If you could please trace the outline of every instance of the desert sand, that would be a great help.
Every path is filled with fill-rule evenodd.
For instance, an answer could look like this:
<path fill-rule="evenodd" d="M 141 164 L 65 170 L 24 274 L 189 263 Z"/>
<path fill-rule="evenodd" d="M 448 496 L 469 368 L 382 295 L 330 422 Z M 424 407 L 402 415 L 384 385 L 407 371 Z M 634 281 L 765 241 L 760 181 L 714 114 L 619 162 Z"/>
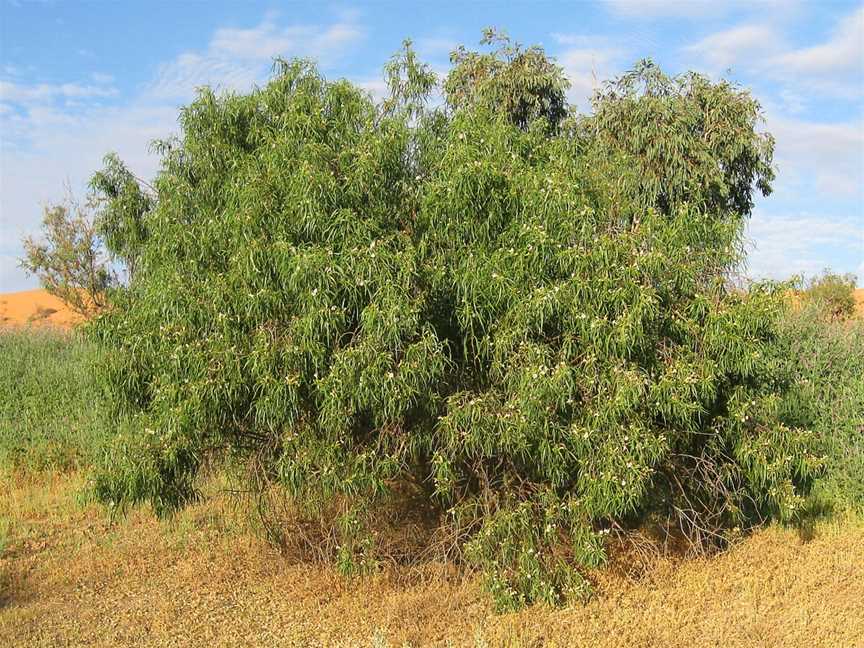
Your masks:
<path fill-rule="evenodd" d="M 60 300 L 42 289 L 0 294 L 0 326 L 26 326 L 31 325 L 69 328 L 82 321 L 82 317 L 72 311 Z"/>

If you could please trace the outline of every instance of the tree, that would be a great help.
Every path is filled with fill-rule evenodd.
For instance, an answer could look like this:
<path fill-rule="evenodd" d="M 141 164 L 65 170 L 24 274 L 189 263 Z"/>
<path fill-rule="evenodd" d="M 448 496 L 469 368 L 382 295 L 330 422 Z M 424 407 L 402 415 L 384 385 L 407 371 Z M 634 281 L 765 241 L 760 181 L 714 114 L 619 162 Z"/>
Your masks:
<path fill-rule="evenodd" d="M 107 303 L 107 292 L 117 281 L 110 267 L 94 225 L 92 213 L 77 203 L 70 197 L 65 203 L 47 206 L 43 209 L 42 238 L 26 237 L 23 241 L 25 256 L 19 261 L 22 268 L 38 277 L 42 286 L 51 294 L 59 298 L 78 314 L 89 317 L 103 310 Z"/>
<path fill-rule="evenodd" d="M 772 517 L 791 519 L 819 466 L 807 432 L 782 424 L 776 401 L 786 387 L 772 348 L 783 292 L 758 284 L 745 296 L 727 289 L 723 274 L 737 263 L 751 182 L 768 191 L 771 142 L 753 131 L 757 115 L 746 93 L 690 77 L 707 103 L 677 86 L 663 98 L 667 110 L 694 128 L 674 127 L 674 141 L 628 147 L 613 137 L 612 124 L 635 133 L 657 104 L 652 93 L 629 96 L 623 111 L 617 94 L 597 96 L 594 117 L 567 116 L 564 73 L 541 51 L 498 41 L 490 55 L 457 51 L 445 88 L 446 105 L 428 108 L 429 74 L 407 47 L 388 67 L 392 96 L 379 106 L 347 81 L 328 82 L 306 61 L 278 62 L 271 83 L 250 93 L 216 95 L 207 88 L 181 114 L 181 136 L 166 147 L 134 283 L 92 329 L 105 351 L 104 377 L 126 428 L 95 483 L 100 498 L 117 506 L 147 500 L 163 514 L 195 498 L 194 478 L 205 457 L 214 453 L 245 465 L 259 488 L 279 485 L 303 511 L 341 510 L 339 562 L 349 566 L 370 558 L 374 506 L 393 497 L 399 483 L 414 483 L 468 559 L 481 566 L 501 608 L 536 600 L 557 602 L 588 587 L 578 568 L 602 563 L 606 533 L 651 519 L 667 521 L 703 545 L 721 545 L 733 528 L 746 528 Z M 713 130 L 731 122 L 740 131 L 727 136 L 752 145 L 752 156 L 730 153 Z M 741 167 L 727 174 L 727 158 Z M 632 74 L 612 86 L 628 87 Z M 728 117 L 711 116 L 719 104 Z"/>
<path fill-rule="evenodd" d="M 493 29 L 486 29 L 480 45 L 497 46 L 489 53 L 468 51 L 464 46 L 459 46 L 450 56 L 453 67 L 444 84 L 444 92 L 449 106 L 455 111 L 468 106 L 477 107 L 482 106 L 491 111 L 503 115 L 515 126 L 524 129 L 537 120 L 542 120 L 550 130 L 555 130 L 567 114 L 566 91 L 570 86 L 561 68 L 548 58 L 540 47 L 524 48 L 517 43 L 513 43 L 506 35 Z"/>
<path fill-rule="evenodd" d="M 774 176 L 772 164 L 774 141 L 771 135 L 757 130 L 762 119 L 760 104 L 744 90 L 726 81 L 713 83 L 703 75 L 692 73 L 671 77 L 665 75 L 651 60 L 642 60 L 629 72 L 610 82 L 593 98 L 594 114 L 585 121 L 589 140 L 598 147 L 599 156 L 607 156 L 611 152 L 622 158 L 634 181 L 632 201 L 640 209 L 653 206 L 667 213 L 686 203 L 719 218 L 741 219 L 750 215 L 755 189 L 768 196 Z"/>
<path fill-rule="evenodd" d="M 94 173 L 90 182 L 90 191 L 86 204 L 81 205 L 70 196 L 64 203 L 47 206 L 43 212 L 42 240 L 27 236 L 23 241 L 25 255 L 20 263 L 23 268 L 38 277 L 43 287 L 86 318 L 98 314 L 108 306 L 111 292 L 121 287 L 116 269 L 125 270 L 128 281 L 133 277 L 140 251 L 147 239 L 146 215 L 154 207 L 155 197 L 147 191 L 147 184 L 135 177 L 113 152 L 104 158 L 104 168 Z"/>

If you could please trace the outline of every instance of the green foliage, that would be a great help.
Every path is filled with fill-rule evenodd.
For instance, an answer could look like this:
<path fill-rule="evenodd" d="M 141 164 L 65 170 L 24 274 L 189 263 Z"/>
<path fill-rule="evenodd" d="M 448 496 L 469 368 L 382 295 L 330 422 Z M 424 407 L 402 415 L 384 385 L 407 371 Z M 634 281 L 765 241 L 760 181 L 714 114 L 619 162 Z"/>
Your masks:
<path fill-rule="evenodd" d="M 774 175 L 772 164 L 774 139 L 756 128 L 761 120 L 760 105 L 747 92 L 726 81 L 714 83 L 702 75 L 690 73 L 674 77 L 666 76 L 650 59 L 639 62 L 633 70 L 610 84 L 593 98 L 594 114 L 588 121 L 589 136 L 598 145 L 599 161 L 615 151 L 634 177 L 634 190 L 629 197 L 638 211 L 653 205 L 666 213 L 685 203 L 706 212 L 737 219 L 750 214 L 754 189 L 768 195 Z"/>
<path fill-rule="evenodd" d="M 46 207 L 43 212 L 42 239 L 27 237 L 22 241 L 26 256 L 19 263 L 28 273 L 35 274 L 44 288 L 51 294 L 59 298 L 77 313 L 87 316 L 97 313 L 106 306 L 108 290 L 116 284 L 116 278 L 109 265 L 90 210 L 69 198 L 66 203 Z"/>
<path fill-rule="evenodd" d="M 540 47 L 523 48 L 520 44 L 511 42 L 509 38 L 493 29 L 486 29 L 480 45 L 497 46 L 489 53 L 468 51 L 464 46 L 459 46 L 450 56 L 453 67 L 443 86 L 448 105 L 457 110 L 468 107 L 481 108 L 504 115 L 515 126 L 523 129 L 540 119 L 548 129 L 556 129 L 567 113 L 565 92 L 570 86 L 561 68 L 548 58 Z"/>
<path fill-rule="evenodd" d="M 834 309 L 824 310 L 824 302 L 817 299 L 801 308 L 791 310 L 783 322 L 782 333 L 778 340 L 781 355 L 789 365 L 791 386 L 783 401 L 783 415 L 791 424 L 808 427 L 814 431 L 826 459 L 826 471 L 819 483 L 816 495 L 819 500 L 837 508 L 855 508 L 864 512 L 864 320 L 841 321 L 836 318 Z"/>
<path fill-rule="evenodd" d="M 99 449 L 109 435 L 98 386 L 94 377 L 94 365 L 97 353 L 93 344 L 85 341 L 77 334 L 35 330 L 7 330 L 0 332 L 0 466 L 9 469 L 42 470 L 62 470 L 83 468 L 95 462 Z"/>
<path fill-rule="evenodd" d="M 821 276 L 815 277 L 811 280 L 804 294 L 805 300 L 812 302 L 832 319 L 845 319 L 852 316 L 855 311 L 855 301 L 854 292 L 856 287 L 857 279 L 854 275 L 850 274 L 841 275 L 832 273 L 826 269 Z"/>
<path fill-rule="evenodd" d="M 134 275 L 138 255 L 147 238 L 146 215 L 153 207 L 154 197 L 144 189 L 143 183 L 136 178 L 114 153 L 105 156 L 103 169 L 94 173 L 90 181 L 91 195 L 91 203 L 97 210 L 95 221 L 96 232 L 102 239 L 109 253 L 124 263 L 130 278 Z"/>
<path fill-rule="evenodd" d="M 345 571 L 371 554 L 356 513 L 380 503 L 401 480 L 420 485 L 474 562 L 484 570 L 501 608 L 538 600 L 557 602 L 586 588 L 577 568 L 601 563 L 605 530 L 662 515 L 704 544 L 722 544 L 727 529 L 794 516 L 819 465 L 808 432 L 782 424 L 778 408 L 785 385 L 782 365 L 769 351 L 777 333 L 783 290 L 757 285 L 746 296 L 728 291 L 722 275 L 736 264 L 752 186 L 768 191 L 771 141 L 756 134 L 756 104 L 742 91 L 693 76 L 672 84 L 661 100 L 651 91 L 632 93 L 632 74 L 596 101 L 596 116 L 564 119 L 566 78 L 540 49 L 506 45 L 491 55 L 459 51 L 444 86 L 447 104 L 439 109 L 424 108 L 432 77 L 407 48 L 387 67 L 393 93 L 380 107 L 347 81 L 326 82 L 308 62 L 278 62 L 271 82 L 247 95 L 202 93 L 181 113 L 181 137 L 162 146 L 163 163 L 135 280 L 92 328 L 106 354 L 103 372 L 117 415 L 132 422 L 96 483 L 102 500 L 121 505 L 147 500 L 164 513 L 194 497 L 193 475 L 209 453 L 229 454 L 265 483 L 278 483 L 301 506 L 313 509 L 335 500 L 350 502 L 338 558 Z M 677 140 L 659 152 L 643 141 L 630 150 L 612 137 L 612 127 L 638 134 L 643 120 L 664 105 Z M 676 146 L 694 157 L 671 155 Z M 646 185 L 644 164 L 655 174 Z"/>

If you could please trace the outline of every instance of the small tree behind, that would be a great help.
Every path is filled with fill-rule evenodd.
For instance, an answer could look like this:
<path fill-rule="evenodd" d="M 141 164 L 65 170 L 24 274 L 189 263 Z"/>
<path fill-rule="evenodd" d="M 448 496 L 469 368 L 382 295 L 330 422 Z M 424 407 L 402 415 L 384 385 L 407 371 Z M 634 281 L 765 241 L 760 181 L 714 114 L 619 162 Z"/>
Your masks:
<path fill-rule="evenodd" d="M 805 293 L 808 300 L 812 301 L 828 316 L 833 319 L 846 319 L 855 313 L 855 303 L 854 292 L 857 280 L 855 276 L 849 273 L 842 275 L 833 273 L 826 269 L 820 276 L 812 278 Z"/>
<path fill-rule="evenodd" d="M 121 286 L 115 268 L 124 269 L 129 282 L 135 274 L 141 249 L 149 236 L 145 218 L 155 205 L 155 193 L 150 186 L 138 179 L 114 153 L 105 156 L 103 169 L 94 173 L 90 181 L 90 192 L 86 204 L 82 205 L 69 196 L 64 203 L 47 206 L 44 211 L 42 226 L 42 238 L 26 237 L 23 242 L 25 253 L 20 265 L 30 273 L 36 275 L 44 288 L 67 304 L 72 310 L 86 317 L 98 314 L 108 305 L 109 288 Z"/>
<path fill-rule="evenodd" d="M 20 264 L 27 272 L 36 275 L 47 292 L 59 298 L 74 311 L 85 317 L 89 317 L 103 310 L 107 303 L 107 293 L 110 287 L 116 283 L 116 275 L 110 268 L 108 259 L 96 230 L 92 212 L 70 198 L 64 203 L 46 206 L 43 213 L 42 228 L 43 238 L 26 237 L 23 241 L 25 255 Z"/>

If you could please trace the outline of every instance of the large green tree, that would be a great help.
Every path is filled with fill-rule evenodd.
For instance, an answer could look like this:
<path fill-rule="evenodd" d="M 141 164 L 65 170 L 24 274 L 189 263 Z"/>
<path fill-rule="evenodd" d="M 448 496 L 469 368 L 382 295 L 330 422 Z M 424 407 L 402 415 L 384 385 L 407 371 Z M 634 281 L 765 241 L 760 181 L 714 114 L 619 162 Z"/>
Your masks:
<path fill-rule="evenodd" d="M 370 550 L 362 538 L 368 504 L 385 500 L 399 483 L 414 482 L 468 558 L 482 567 L 501 607 L 537 600 L 556 601 L 585 587 L 578 568 L 602 562 L 606 532 L 657 517 L 702 543 L 722 543 L 727 530 L 793 514 L 818 464 L 806 432 L 783 425 L 776 412 L 784 376 L 768 349 L 781 305 L 771 288 L 756 286 L 746 295 L 730 291 L 724 275 L 738 263 L 741 237 L 754 190 L 770 189 L 772 139 L 758 132 L 759 106 L 745 91 L 695 75 L 669 79 L 647 62 L 598 93 L 590 116 L 569 111 L 564 73 L 538 48 L 524 49 L 490 32 L 485 52 L 455 51 L 441 107 L 427 103 L 435 79 L 407 46 L 387 67 L 392 95 L 379 105 L 347 81 L 327 82 L 308 62 L 278 62 L 272 81 L 248 94 L 215 94 L 206 88 L 181 114 L 181 136 L 162 145 L 163 163 L 137 259 L 135 279 L 92 328 L 104 347 L 106 383 L 127 426 L 97 480 L 99 496 L 115 505 L 146 500 L 165 513 L 194 497 L 194 477 L 208 454 L 229 456 L 306 508 L 338 502 L 343 511 L 341 556 L 348 564 Z"/>

